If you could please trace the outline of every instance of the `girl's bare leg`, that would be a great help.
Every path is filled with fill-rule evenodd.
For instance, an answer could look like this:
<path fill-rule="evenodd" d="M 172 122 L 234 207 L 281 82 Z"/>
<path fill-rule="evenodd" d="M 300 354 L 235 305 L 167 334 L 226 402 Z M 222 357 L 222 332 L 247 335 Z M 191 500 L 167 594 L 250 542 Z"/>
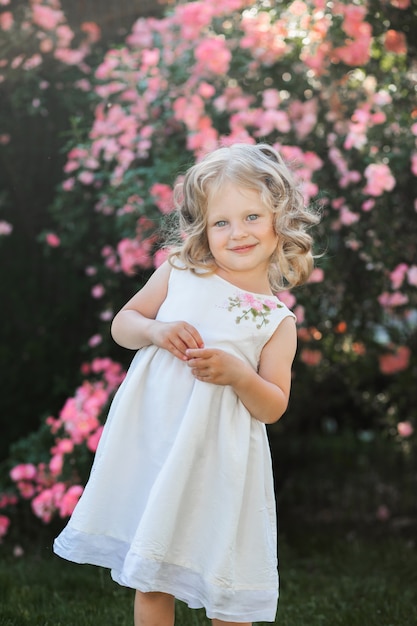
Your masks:
<path fill-rule="evenodd" d="M 175 614 L 175 599 L 171 595 L 159 592 L 153 592 L 143 593 L 136 590 L 134 610 L 134 626 L 174 626 Z"/>
<path fill-rule="evenodd" d="M 252 622 L 244 622 L 246 623 L 238 622 L 222 622 L 221 620 L 217 619 L 212 619 L 211 621 L 213 625 L 214 626 L 252 626 Z"/>

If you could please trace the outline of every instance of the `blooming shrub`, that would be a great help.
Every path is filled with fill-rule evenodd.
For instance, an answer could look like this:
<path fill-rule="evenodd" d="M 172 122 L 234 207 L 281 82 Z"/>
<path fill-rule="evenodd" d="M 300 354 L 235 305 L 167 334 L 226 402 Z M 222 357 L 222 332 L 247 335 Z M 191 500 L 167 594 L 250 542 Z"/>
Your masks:
<path fill-rule="evenodd" d="M 416 371 L 417 283 L 416 241 L 417 237 L 417 109 L 415 105 L 415 51 L 411 24 L 417 24 L 417 13 L 408 0 L 367 1 L 326 3 L 322 0 L 265 1 L 237 0 L 198 0 L 175 5 L 163 18 L 137 19 L 123 45 L 108 50 L 83 85 L 93 107 L 93 123 L 70 140 L 62 181 L 51 209 L 57 231 L 43 234 L 48 245 L 72 251 L 91 286 L 91 296 L 102 304 L 95 333 L 88 343 L 93 356 L 111 353 L 107 329 L 113 313 L 136 288 L 139 276 L 143 279 L 164 260 L 163 228 L 173 208 L 172 189 L 190 164 L 218 145 L 265 140 L 277 148 L 296 173 L 307 203 L 314 203 L 324 215 L 317 234 L 318 265 L 306 287 L 279 295 L 296 313 L 299 324 L 300 357 L 296 364 L 291 411 L 295 418 L 285 428 L 316 427 L 328 416 L 359 429 L 383 426 L 399 440 L 413 437 L 413 377 Z M 47 465 L 15 466 L 11 475 L 21 498 L 30 499 L 34 513 L 47 523 L 55 513 L 68 516 L 81 491 L 80 472 L 68 471 L 68 462 L 82 450 L 95 450 L 107 402 L 122 372 L 111 361 L 98 373 L 95 360 L 86 373 L 105 377 L 93 383 L 88 377 L 64 406 L 57 420 L 49 418 L 47 424 L 54 439 Z M 64 63 L 82 64 L 97 31 L 90 25 L 84 29 L 87 40 L 74 55 L 58 1 L 31 3 L 30 29 L 40 28 L 37 45 Z M 13 29 L 13 20 L 2 11 L 0 20 L 3 30 Z M 35 67 L 38 59 L 35 49 L 28 66 Z M 113 366 L 116 372 L 112 384 L 106 378 Z M 305 396 L 313 399 L 305 408 Z"/>
<path fill-rule="evenodd" d="M 21 499 L 30 501 L 33 514 L 44 522 L 49 523 L 55 514 L 65 517 L 71 514 L 83 490 L 83 485 L 87 478 L 87 471 L 91 456 L 96 450 L 103 427 L 100 418 L 104 410 L 108 405 L 113 393 L 123 380 L 124 372 L 121 365 L 107 358 L 96 358 L 89 364 L 83 364 L 82 369 L 85 380 L 76 391 L 73 397 L 68 398 L 60 413 L 58 418 L 48 417 L 45 423 L 50 434 L 49 461 L 23 462 L 16 465 L 10 470 L 10 477 L 16 487 L 18 495 Z M 17 502 L 16 498 L 4 493 L 0 498 L 1 509 L 14 508 Z M 0 520 L 0 539 L 3 527 L 5 535 L 8 525 Z"/>

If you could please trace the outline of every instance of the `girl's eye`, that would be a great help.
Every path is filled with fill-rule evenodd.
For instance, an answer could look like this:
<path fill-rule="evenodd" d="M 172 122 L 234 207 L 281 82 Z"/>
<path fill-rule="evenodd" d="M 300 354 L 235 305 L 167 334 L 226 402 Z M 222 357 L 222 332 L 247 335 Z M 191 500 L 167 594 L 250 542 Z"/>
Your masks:
<path fill-rule="evenodd" d="M 248 221 L 254 221 L 258 219 L 259 215 L 255 214 L 250 214 L 247 218 Z"/>
<path fill-rule="evenodd" d="M 227 224 L 226 220 L 220 220 L 216 222 L 215 222 L 214 226 L 218 227 L 222 227 L 226 225 Z"/>

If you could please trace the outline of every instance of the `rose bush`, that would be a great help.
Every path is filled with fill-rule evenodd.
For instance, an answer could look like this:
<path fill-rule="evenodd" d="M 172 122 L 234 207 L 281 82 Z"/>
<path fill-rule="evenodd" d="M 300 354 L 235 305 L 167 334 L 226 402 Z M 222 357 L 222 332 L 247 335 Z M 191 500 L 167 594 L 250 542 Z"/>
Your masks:
<path fill-rule="evenodd" d="M 64 149 L 68 135 L 76 132 L 77 119 L 83 117 L 86 123 L 92 119 L 90 74 L 100 45 L 98 26 L 82 19 L 77 29 L 70 25 L 59 2 L 13 1 L 1 0 L 0 7 L 0 263 L 2 269 L 2 306 L 0 310 L 0 334 L 3 393 L 0 397 L 0 424 L 3 434 L 0 443 L 0 460 L 4 459 L 7 452 L 7 442 L 14 441 L 38 425 L 45 398 L 54 398 L 62 403 L 68 391 L 77 383 L 78 375 L 72 376 L 69 372 L 78 370 L 81 357 L 77 339 L 62 342 L 61 363 L 66 363 L 65 372 L 54 366 L 58 362 L 54 329 L 61 327 L 64 319 L 70 330 L 79 316 L 80 303 L 88 299 L 87 284 L 84 288 L 66 260 L 50 246 L 43 249 L 39 244 L 40 232 L 54 227 L 46 209 L 53 197 L 55 184 L 63 177 Z M 57 246 L 57 237 L 52 231 L 47 241 Z M 78 327 L 77 336 L 89 332 L 88 322 L 85 329 Z"/>
<path fill-rule="evenodd" d="M 109 398 L 123 375 L 119 365 L 107 358 L 114 353 L 107 329 L 112 315 L 166 256 L 162 246 L 171 211 L 173 186 L 190 164 L 217 145 L 264 140 L 277 147 L 298 176 L 307 202 L 315 204 L 323 216 L 316 234 L 319 259 L 308 285 L 280 296 L 296 312 L 299 324 L 299 357 L 295 365 L 291 417 L 278 427 L 288 431 L 351 427 L 359 431 L 384 430 L 407 450 L 414 438 L 414 380 L 416 372 L 417 284 L 417 163 L 416 52 L 413 30 L 417 25 L 417 11 L 408 0 L 332 2 L 322 0 L 266 1 L 232 0 L 178 3 L 161 18 L 138 19 L 123 44 L 108 50 L 84 84 L 93 114 L 91 126 L 80 126 L 70 140 L 62 181 L 51 208 L 56 229 L 43 232 L 46 245 L 57 247 L 83 271 L 93 299 L 99 302 L 95 333 L 88 340 L 92 364 L 84 367 L 85 380 L 57 417 L 46 420 L 51 440 L 46 462 L 14 457 L 11 476 L 20 497 L 31 501 L 33 513 L 48 523 L 55 513 L 67 517 L 78 498 L 91 456 L 84 453 L 95 450 Z M 31 22 L 47 30 L 54 19 L 58 25 L 64 19 L 55 1 L 50 3 L 54 14 L 33 13 Z M 61 51 L 58 58 L 64 63 L 75 56 Z M 10 25 L 4 11 L 0 23 Z"/>

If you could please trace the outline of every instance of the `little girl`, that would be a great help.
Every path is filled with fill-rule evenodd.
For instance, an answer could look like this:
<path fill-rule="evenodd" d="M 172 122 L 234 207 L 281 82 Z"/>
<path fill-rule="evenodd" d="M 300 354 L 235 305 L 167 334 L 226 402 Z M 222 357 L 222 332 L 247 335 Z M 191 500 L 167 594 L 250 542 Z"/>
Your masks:
<path fill-rule="evenodd" d="M 173 249 L 168 261 L 158 268 L 144 287 L 117 313 L 112 324 L 112 336 L 119 345 L 138 351 L 112 404 L 87 486 L 69 522 L 54 544 L 55 553 L 69 560 L 111 568 L 115 582 L 136 589 L 134 617 L 136 626 L 173 626 L 175 597 L 193 608 L 204 607 L 213 624 L 250 624 L 254 621 L 275 621 L 278 594 L 275 503 L 270 453 L 265 424 L 275 423 L 284 414 L 289 400 L 292 364 L 296 349 L 296 329 L 294 316 L 274 293 L 307 281 L 313 266 L 312 241 L 307 229 L 318 219 L 304 208 L 303 199 L 280 155 L 267 144 L 238 144 L 216 150 L 188 170 L 182 185 L 176 188 L 176 203 L 179 216 L 180 245 Z"/>

